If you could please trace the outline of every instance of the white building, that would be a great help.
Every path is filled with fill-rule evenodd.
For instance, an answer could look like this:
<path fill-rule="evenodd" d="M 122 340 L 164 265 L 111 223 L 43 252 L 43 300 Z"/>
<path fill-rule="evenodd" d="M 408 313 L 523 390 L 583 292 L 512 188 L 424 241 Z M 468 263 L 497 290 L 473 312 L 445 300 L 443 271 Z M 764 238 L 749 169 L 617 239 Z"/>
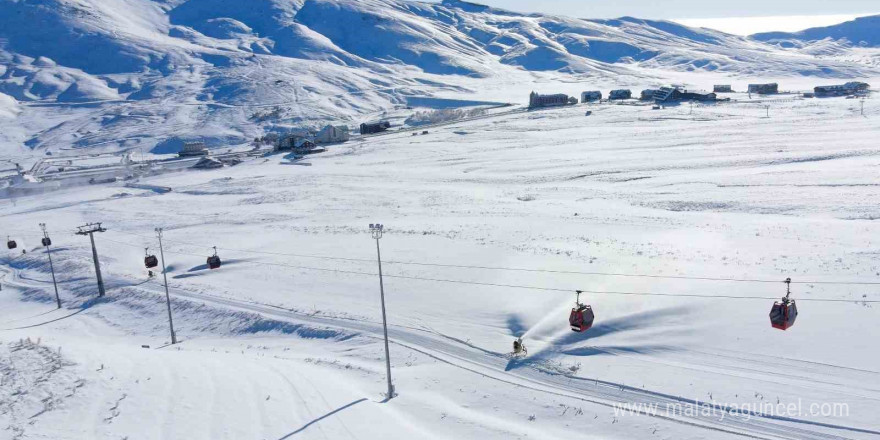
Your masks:
<path fill-rule="evenodd" d="M 337 126 L 331 125 L 327 125 L 315 135 L 314 139 L 315 143 L 330 143 L 345 142 L 350 139 L 349 128 L 341 125 Z"/>
<path fill-rule="evenodd" d="M 586 91 L 581 93 L 581 103 L 593 102 L 594 101 L 599 101 L 602 99 L 602 95 L 601 91 Z"/>

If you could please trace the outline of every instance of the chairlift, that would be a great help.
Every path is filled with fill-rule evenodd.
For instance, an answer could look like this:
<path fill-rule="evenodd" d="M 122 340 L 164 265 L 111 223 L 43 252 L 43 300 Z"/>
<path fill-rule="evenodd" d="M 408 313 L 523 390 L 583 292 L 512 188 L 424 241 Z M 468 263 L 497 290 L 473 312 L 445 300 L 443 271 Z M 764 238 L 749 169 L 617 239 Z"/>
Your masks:
<path fill-rule="evenodd" d="M 795 301 L 790 298 L 790 288 L 791 278 L 785 279 L 787 294 L 779 301 L 774 302 L 769 315 L 772 327 L 778 329 L 785 330 L 793 326 L 798 313 Z"/>
<path fill-rule="evenodd" d="M 51 239 L 47 236 L 48 237 L 43 237 L 41 241 L 43 246 L 49 247 L 52 243 Z"/>
<path fill-rule="evenodd" d="M 569 321 L 572 331 L 579 332 L 583 332 L 591 328 L 595 317 L 591 306 L 580 303 L 579 296 L 583 291 L 577 290 L 576 293 L 576 304 L 574 308 L 572 308 Z"/>
<path fill-rule="evenodd" d="M 220 258 L 217 254 L 217 250 L 216 246 L 213 247 L 214 251 L 214 255 L 207 257 L 207 264 L 210 269 L 215 269 L 220 267 L 221 266 L 221 262 Z"/>
<path fill-rule="evenodd" d="M 146 268 L 149 269 L 156 267 L 158 264 L 158 260 L 156 256 L 148 253 L 149 248 L 145 248 L 145 254 L 144 263 Z"/>
<path fill-rule="evenodd" d="M 8 249 L 14 249 L 18 246 L 17 245 L 16 241 L 11 239 L 12 238 L 7 237 L 7 245 Z"/>

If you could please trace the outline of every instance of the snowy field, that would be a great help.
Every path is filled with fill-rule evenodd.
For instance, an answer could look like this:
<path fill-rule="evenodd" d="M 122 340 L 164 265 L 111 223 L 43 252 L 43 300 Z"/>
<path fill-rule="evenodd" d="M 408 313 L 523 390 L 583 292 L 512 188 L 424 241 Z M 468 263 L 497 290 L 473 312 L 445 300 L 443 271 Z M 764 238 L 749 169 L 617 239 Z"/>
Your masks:
<path fill-rule="evenodd" d="M 0 437 L 25 439 L 414 438 L 880 439 L 880 355 L 877 351 L 880 284 L 880 105 L 844 99 L 780 99 L 764 104 L 725 104 L 652 110 L 650 105 L 586 105 L 502 116 L 429 129 L 428 135 L 392 134 L 331 146 L 327 152 L 292 163 L 276 155 L 213 171 L 190 171 L 143 179 L 141 183 L 173 188 L 167 194 L 109 184 L 65 189 L 36 196 L 2 200 L 3 228 L 20 246 L 3 251 L 0 338 Z M 366 225 L 381 221 L 388 229 L 381 240 L 395 398 L 385 402 L 385 370 L 375 246 Z M 170 345 L 161 276 L 150 280 L 143 266 L 143 247 L 158 253 L 153 228 L 162 226 L 175 327 L 181 344 Z M 800 313 L 795 326 L 785 332 L 770 328 L 768 314 L 773 300 L 784 295 L 787 276 Z M 87 222 L 101 222 L 109 230 L 95 235 L 108 295 L 97 299 L 89 239 L 72 233 Z M 597 314 L 595 326 L 583 334 L 569 331 L 567 318 L 578 288 Z M 48 263 L 40 243 L 40 222 L 48 224 L 63 308 L 56 311 Z M 512 359 L 510 343 L 522 335 L 529 355 Z M 216 245 L 224 266 L 209 271 L 203 263 Z M 735 407 L 755 410 L 744 415 L 725 414 Z"/>

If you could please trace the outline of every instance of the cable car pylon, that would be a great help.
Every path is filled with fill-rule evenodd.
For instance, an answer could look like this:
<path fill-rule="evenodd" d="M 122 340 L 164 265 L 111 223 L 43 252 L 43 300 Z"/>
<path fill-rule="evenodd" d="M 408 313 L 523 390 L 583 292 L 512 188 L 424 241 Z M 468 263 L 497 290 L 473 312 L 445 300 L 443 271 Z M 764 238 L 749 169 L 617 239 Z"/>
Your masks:
<path fill-rule="evenodd" d="M 163 228 L 156 228 L 155 231 L 157 235 L 160 251 L 160 255 L 162 259 L 162 271 L 166 296 L 166 301 L 171 341 L 172 345 L 177 343 L 177 340 L 173 325 L 172 311 L 167 279 L 167 267 L 164 258 L 164 251 L 162 243 L 162 238 Z M 152 259 L 156 259 L 154 255 Z"/>

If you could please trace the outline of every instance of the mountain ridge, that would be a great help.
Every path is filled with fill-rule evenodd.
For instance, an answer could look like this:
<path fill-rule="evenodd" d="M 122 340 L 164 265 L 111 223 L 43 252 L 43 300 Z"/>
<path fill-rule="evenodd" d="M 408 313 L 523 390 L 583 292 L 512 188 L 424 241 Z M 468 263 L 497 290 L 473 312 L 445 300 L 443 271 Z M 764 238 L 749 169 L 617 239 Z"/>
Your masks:
<path fill-rule="evenodd" d="M 790 41 L 798 41 L 802 43 L 816 42 L 827 39 L 836 40 L 842 40 L 851 45 L 865 47 L 880 47 L 880 14 L 868 16 L 858 17 L 853 20 L 828 26 L 810 28 L 796 32 L 767 32 L 754 34 L 749 37 L 761 42 L 780 43 L 789 42 L 789 47 L 793 46 Z"/>
<path fill-rule="evenodd" d="M 713 74 L 725 77 L 788 77 L 859 78 L 878 75 L 877 64 L 855 63 L 843 58 L 848 49 L 840 45 L 786 47 L 708 29 L 692 28 L 667 21 L 623 17 L 616 19 L 582 19 L 541 14 L 523 14 L 457 0 L 429 3 L 400 0 L 265 0 L 246 2 L 227 0 L 33 0 L 25 1 L 1 0 L 0 5 L 0 92 L 22 103 L 59 104 L 107 103 L 103 109 L 91 113 L 67 110 L 71 117 L 58 124 L 48 107 L 31 107 L 15 120 L 27 119 L 25 135 L 5 142 L 2 148 L 41 151 L 57 144 L 63 148 L 150 149 L 170 138 L 198 138 L 219 144 L 238 142 L 298 124 L 314 125 L 330 121 L 351 122 L 380 115 L 414 97 L 465 97 L 489 84 L 526 87 L 537 81 L 580 81 L 627 86 L 669 83 L 669 78 L 686 73 Z"/>

